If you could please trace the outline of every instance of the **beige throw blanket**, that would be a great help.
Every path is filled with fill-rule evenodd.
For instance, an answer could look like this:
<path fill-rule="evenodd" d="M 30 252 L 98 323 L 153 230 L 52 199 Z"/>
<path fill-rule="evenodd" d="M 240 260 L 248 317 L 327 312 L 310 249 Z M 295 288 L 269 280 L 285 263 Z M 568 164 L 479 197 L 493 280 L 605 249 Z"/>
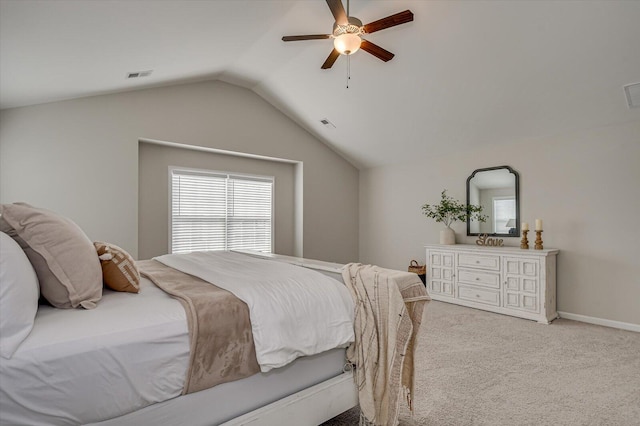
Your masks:
<path fill-rule="evenodd" d="M 183 273 L 153 260 L 137 262 L 141 274 L 149 279 L 160 288 L 180 301 L 184 307 L 187 315 L 190 339 L 190 360 L 183 394 L 199 391 L 219 384 L 241 379 L 260 372 L 260 368 L 257 362 L 248 308 L 246 304 L 229 292 L 198 278 Z"/>
<path fill-rule="evenodd" d="M 347 355 L 349 361 L 355 365 L 355 377 L 358 388 L 361 413 L 361 424 L 381 426 L 397 426 L 401 391 L 403 391 L 411 411 L 414 386 L 414 354 L 417 335 L 425 305 L 430 299 L 422 282 L 416 274 L 384 269 L 374 266 L 351 263 L 343 271 L 343 278 L 351 293 L 356 304 L 355 323 L 355 343 L 348 348 Z"/>

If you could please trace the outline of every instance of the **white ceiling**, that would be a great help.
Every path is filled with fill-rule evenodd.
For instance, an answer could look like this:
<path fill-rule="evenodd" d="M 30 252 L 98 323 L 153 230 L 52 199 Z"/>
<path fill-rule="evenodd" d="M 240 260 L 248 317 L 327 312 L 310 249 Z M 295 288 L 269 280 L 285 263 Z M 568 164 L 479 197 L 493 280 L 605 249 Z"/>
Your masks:
<path fill-rule="evenodd" d="M 622 86 L 640 81 L 640 1 L 419 1 L 399 0 L 389 1 L 351 0 L 350 13 L 366 23 L 409 8 L 415 14 L 415 21 L 366 36 L 370 40 L 397 55 L 387 64 L 363 51 L 351 56 L 351 88 L 346 88 L 347 60 L 341 56 L 331 70 L 319 69 L 332 48 L 331 39 L 285 43 L 280 40 L 283 35 L 331 33 L 333 18 L 324 0 L 290 1 L 230 1 L 0 0 L 0 107 L 7 108 L 188 81 L 218 79 L 250 88 L 361 168 L 402 162 L 493 144 L 502 144 L 640 119 L 640 108 L 628 109 Z M 154 69 L 149 78 L 125 80 L 126 72 Z M 318 120 L 328 118 L 337 128 L 324 127 Z"/>

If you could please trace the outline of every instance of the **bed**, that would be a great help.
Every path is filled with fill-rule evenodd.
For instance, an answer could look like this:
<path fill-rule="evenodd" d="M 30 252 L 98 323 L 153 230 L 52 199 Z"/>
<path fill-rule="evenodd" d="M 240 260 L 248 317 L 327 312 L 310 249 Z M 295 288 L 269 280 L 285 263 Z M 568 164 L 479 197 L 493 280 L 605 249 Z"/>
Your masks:
<path fill-rule="evenodd" d="M 2 317 L 2 347 L 3 355 L 0 359 L 0 425 L 74 425 L 78 424 L 107 425 L 185 424 L 194 425 L 317 425 L 358 404 L 360 392 L 345 356 L 345 348 L 353 341 L 353 337 L 328 343 L 316 352 L 306 352 L 304 345 L 285 352 L 297 354 L 284 364 L 277 360 L 265 367 L 263 348 L 258 346 L 258 335 L 253 321 L 256 355 L 262 371 L 185 394 L 186 383 L 193 381 L 189 375 L 194 363 L 192 320 L 183 300 L 173 297 L 155 283 L 143 276 L 138 283 L 138 293 L 100 289 L 99 301 L 95 301 L 95 295 L 87 294 L 83 298 L 96 305 L 93 309 L 64 309 L 40 304 L 34 312 L 31 325 L 16 333 L 18 344 L 4 337 L 14 332 L 5 327 L 9 314 L 13 321 L 32 314 L 28 310 L 15 307 L 29 304 L 16 298 L 10 305 L 6 283 L 16 279 L 14 274 L 26 257 L 20 261 L 12 239 L 2 232 L 0 266 L 0 313 Z M 296 268 L 331 281 L 332 286 L 344 288 L 341 265 L 284 256 L 237 252 L 228 254 L 234 262 L 243 257 L 242 264 L 266 263 L 271 268 Z M 0 226 L 6 231 L 7 208 L 3 210 Z M 33 280 L 33 276 L 23 276 L 17 280 Z M 352 315 L 348 326 L 354 328 Z M 29 256 L 30 264 L 38 263 Z M 27 253 L 27 248 L 15 245 Z M 298 335 L 294 340 L 306 340 Z"/>
<path fill-rule="evenodd" d="M 300 358 L 292 364 L 269 373 L 260 373 L 242 380 L 223 384 L 208 390 L 181 396 L 189 356 L 189 338 L 185 312 L 180 303 L 158 288 L 147 279 L 142 278 L 140 294 L 116 292 L 105 289 L 98 308 L 90 311 L 57 309 L 43 304 L 39 308 L 32 331 L 11 358 L 0 363 L 1 391 L 0 419 L 2 424 L 105 424 L 180 424 L 187 415 L 191 425 L 220 424 L 310 387 L 342 375 L 345 362 L 345 349 L 335 349 L 315 356 Z M 350 405 L 357 403 L 357 397 L 351 380 L 352 393 Z M 63 380 L 52 382 L 52 377 L 63 376 Z"/>

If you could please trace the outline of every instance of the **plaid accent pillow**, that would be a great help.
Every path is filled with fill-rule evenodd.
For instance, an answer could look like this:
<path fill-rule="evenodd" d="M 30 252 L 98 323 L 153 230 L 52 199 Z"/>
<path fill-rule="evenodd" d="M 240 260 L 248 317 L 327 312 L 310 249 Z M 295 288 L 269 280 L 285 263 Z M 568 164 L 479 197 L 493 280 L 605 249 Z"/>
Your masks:
<path fill-rule="evenodd" d="M 140 286 L 140 275 L 134 260 L 131 255 L 121 248 L 113 244 L 102 242 L 94 242 L 100 261 L 102 268 L 103 282 L 109 288 L 116 291 L 138 293 Z"/>

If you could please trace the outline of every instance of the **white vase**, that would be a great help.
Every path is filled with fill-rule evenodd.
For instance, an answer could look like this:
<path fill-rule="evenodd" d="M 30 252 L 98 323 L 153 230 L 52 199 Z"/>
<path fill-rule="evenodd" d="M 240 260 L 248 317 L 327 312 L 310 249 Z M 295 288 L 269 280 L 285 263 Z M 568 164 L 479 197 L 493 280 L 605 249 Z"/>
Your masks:
<path fill-rule="evenodd" d="M 440 231 L 440 244 L 447 245 L 452 245 L 456 244 L 455 239 L 455 233 L 452 228 L 448 227 L 445 229 Z"/>

